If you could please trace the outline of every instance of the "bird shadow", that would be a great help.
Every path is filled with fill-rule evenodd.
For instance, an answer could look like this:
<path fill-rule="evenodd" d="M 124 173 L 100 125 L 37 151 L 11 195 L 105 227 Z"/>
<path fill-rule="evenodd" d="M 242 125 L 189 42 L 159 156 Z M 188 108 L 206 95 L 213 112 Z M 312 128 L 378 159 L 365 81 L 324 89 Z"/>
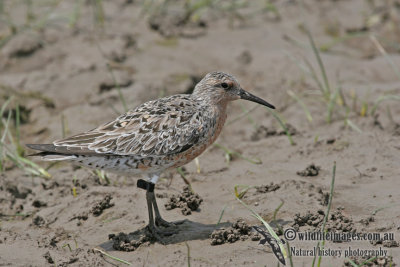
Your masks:
<path fill-rule="evenodd" d="M 231 223 L 227 222 L 216 224 L 204 224 L 188 220 L 184 220 L 181 224 L 177 225 L 179 232 L 170 236 L 166 236 L 162 238 L 162 242 L 164 245 L 173 244 L 194 240 L 201 240 L 208 239 L 213 231 L 218 228 L 224 227 L 225 228 L 231 226 Z M 119 235 L 110 235 L 110 240 L 99 245 L 102 248 L 107 251 L 113 251 L 117 250 L 132 251 L 136 248 L 143 244 L 147 242 L 153 243 L 160 242 L 148 236 L 150 235 L 146 226 L 134 232 L 128 234 L 122 233 L 117 234 Z M 124 245 L 120 247 L 121 239 L 122 239 Z M 126 246 L 126 244 L 133 244 L 132 247 Z"/>

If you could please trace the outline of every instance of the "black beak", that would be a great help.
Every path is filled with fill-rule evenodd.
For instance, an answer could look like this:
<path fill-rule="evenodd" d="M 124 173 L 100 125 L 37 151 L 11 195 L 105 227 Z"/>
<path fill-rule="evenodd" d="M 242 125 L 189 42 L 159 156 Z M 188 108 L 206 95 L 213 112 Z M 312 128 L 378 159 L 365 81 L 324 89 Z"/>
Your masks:
<path fill-rule="evenodd" d="M 254 95 L 253 95 L 242 89 L 240 89 L 239 95 L 241 99 L 243 99 L 251 101 L 268 107 L 272 109 L 275 109 L 275 107 L 271 104 L 260 98 Z"/>

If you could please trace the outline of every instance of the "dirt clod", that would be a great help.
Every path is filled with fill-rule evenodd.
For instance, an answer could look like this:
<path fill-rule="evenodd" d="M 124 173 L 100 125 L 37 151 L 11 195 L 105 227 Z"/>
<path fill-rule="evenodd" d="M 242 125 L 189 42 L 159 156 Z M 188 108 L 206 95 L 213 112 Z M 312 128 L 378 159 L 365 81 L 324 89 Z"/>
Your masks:
<path fill-rule="evenodd" d="M 64 230 L 66 229 L 61 228 L 57 228 L 54 235 L 50 240 L 49 244 L 53 247 L 57 247 L 56 246 L 59 242 L 67 239 L 71 237 L 71 235 Z"/>
<path fill-rule="evenodd" d="M 330 213 L 328 220 L 326 224 L 325 229 L 329 232 L 355 232 L 354 224 L 352 220 L 344 215 L 343 216 L 342 210 L 338 209 Z M 319 210 L 312 214 L 309 210 L 305 215 L 296 214 L 294 219 L 294 223 L 292 225 L 296 231 L 299 231 L 301 227 L 307 226 L 308 230 L 320 229 L 322 225 L 324 219 L 325 213 L 323 210 Z"/>
<path fill-rule="evenodd" d="M 39 227 L 41 227 L 45 225 L 46 223 L 45 219 L 42 217 L 38 215 L 39 216 L 35 216 L 32 221 L 34 225 L 35 225 Z"/>
<path fill-rule="evenodd" d="M 110 202 L 112 198 L 112 196 L 108 194 L 102 199 L 102 200 L 97 203 L 92 207 L 91 212 L 94 216 L 98 216 L 101 215 L 104 210 L 113 206 L 114 206 L 114 204 Z"/>
<path fill-rule="evenodd" d="M 375 241 L 370 241 L 371 244 L 375 246 L 378 245 L 382 245 L 384 247 L 389 247 L 387 248 L 395 247 L 399 247 L 399 243 L 395 240 L 375 240 L 377 241 L 373 240 Z"/>
<path fill-rule="evenodd" d="M 10 193 L 16 198 L 21 199 L 25 199 L 28 195 L 32 193 L 32 190 L 28 188 L 22 187 L 18 188 L 17 185 L 13 184 L 7 184 L 6 186 L 6 190 Z"/>
<path fill-rule="evenodd" d="M 50 251 L 48 251 L 44 254 L 43 255 L 43 256 L 49 264 L 53 264 L 54 262 L 54 261 L 50 254 Z"/>
<path fill-rule="evenodd" d="M 300 171 L 297 172 L 297 175 L 302 176 L 316 176 L 318 175 L 321 168 L 313 163 L 308 166 L 304 170 Z"/>
<path fill-rule="evenodd" d="M 79 214 L 73 216 L 70 220 L 71 221 L 75 219 L 82 220 L 87 220 L 88 218 L 88 212 L 83 212 Z"/>
<path fill-rule="evenodd" d="M 128 234 L 121 232 L 118 235 L 112 234 L 109 235 L 109 239 L 113 241 L 113 248 L 120 251 L 125 251 L 127 252 L 136 250 L 139 246 L 144 245 L 148 245 L 152 240 L 153 242 L 153 238 L 150 232 L 145 228 L 143 230 Z"/>
<path fill-rule="evenodd" d="M 265 185 L 259 186 L 256 187 L 256 192 L 259 193 L 265 193 L 272 192 L 278 190 L 281 186 L 278 184 L 274 184 L 272 181 L 269 185 Z"/>
<path fill-rule="evenodd" d="M 257 232 L 252 231 L 252 227 L 247 224 L 244 220 L 240 219 L 235 222 L 230 227 L 217 229 L 212 232 L 210 236 L 211 241 L 211 245 L 220 245 L 226 243 L 233 243 L 239 240 L 246 240 L 250 238 L 253 241 L 257 241 L 261 239 L 261 237 Z"/>
<path fill-rule="evenodd" d="M 99 85 L 99 92 L 102 93 L 107 92 L 115 88 L 122 88 L 130 86 L 133 82 L 130 75 L 128 73 L 122 72 L 116 72 L 115 75 L 115 81 L 113 77 L 107 77 L 102 80 Z"/>
<path fill-rule="evenodd" d="M 201 19 L 194 21 L 190 19 L 191 15 L 191 11 L 184 8 L 183 1 L 178 1 L 167 1 L 163 9 L 156 10 L 149 16 L 148 23 L 150 28 L 158 32 L 163 36 L 168 38 L 180 36 L 181 37 L 197 37 L 205 33 L 204 29 L 206 26 L 206 22 Z"/>
<path fill-rule="evenodd" d="M 388 256 L 382 257 L 383 256 L 378 257 L 367 263 L 364 263 L 369 260 L 370 260 L 371 256 L 365 256 L 361 257 L 350 257 L 350 258 L 357 266 L 361 266 L 378 267 L 382 267 L 397 266 L 393 261 L 393 260 L 392 256 Z M 349 260 L 345 260 L 343 266 L 354 266 Z"/>
<path fill-rule="evenodd" d="M 360 220 L 360 223 L 365 226 L 367 226 L 371 223 L 369 222 L 374 222 L 375 220 L 373 216 L 370 216 L 366 218 Z"/>
<path fill-rule="evenodd" d="M 37 51 L 38 49 L 42 48 L 42 44 L 39 37 L 32 34 L 31 34 L 25 33 L 27 34 L 20 34 L 10 40 L 4 48 L 4 54 L 5 54 L 10 57 L 26 57 L 31 55 Z"/>
<path fill-rule="evenodd" d="M 37 207 L 35 208 L 46 207 L 47 205 L 47 203 L 43 201 L 39 200 L 35 200 L 32 202 L 32 206 Z"/>
<path fill-rule="evenodd" d="M 252 140 L 250 141 L 258 141 L 264 138 L 269 138 L 267 137 L 275 136 L 286 135 L 286 131 L 284 130 L 278 130 L 264 126 L 261 126 L 257 128 L 257 129 L 252 135 L 250 139 Z M 289 134 L 292 135 L 292 136 L 297 134 L 299 132 L 290 124 L 286 124 Z"/>
<path fill-rule="evenodd" d="M 182 193 L 178 195 L 175 195 L 171 196 L 167 203 L 166 202 L 165 207 L 167 210 L 171 210 L 176 208 L 180 208 L 182 212 L 183 215 L 190 215 L 192 211 L 196 211 L 199 207 L 203 200 L 197 193 L 193 193 L 190 189 L 189 186 L 185 186 Z"/>

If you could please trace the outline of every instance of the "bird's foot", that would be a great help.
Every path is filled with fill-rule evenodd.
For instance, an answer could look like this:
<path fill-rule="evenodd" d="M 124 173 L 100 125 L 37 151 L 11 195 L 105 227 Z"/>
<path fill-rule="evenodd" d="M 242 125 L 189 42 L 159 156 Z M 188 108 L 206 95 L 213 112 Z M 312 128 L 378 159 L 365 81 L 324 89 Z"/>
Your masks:
<path fill-rule="evenodd" d="M 158 241 L 162 244 L 165 244 L 163 237 L 170 236 L 178 233 L 179 232 L 178 230 L 162 229 L 159 228 L 153 225 L 148 225 L 147 228 L 152 236 Z"/>
<path fill-rule="evenodd" d="M 176 228 L 178 224 L 179 225 L 182 224 L 186 221 L 188 220 L 184 219 L 186 220 L 182 220 L 171 222 L 169 222 L 160 217 L 156 217 L 155 219 L 155 223 L 157 226 L 161 226 L 169 228 Z"/>

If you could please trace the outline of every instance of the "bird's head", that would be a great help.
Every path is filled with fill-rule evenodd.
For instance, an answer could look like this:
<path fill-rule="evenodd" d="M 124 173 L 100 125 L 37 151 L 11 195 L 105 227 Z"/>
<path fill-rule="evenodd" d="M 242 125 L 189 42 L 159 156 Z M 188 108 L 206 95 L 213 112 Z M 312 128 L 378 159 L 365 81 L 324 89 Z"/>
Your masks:
<path fill-rule="evenodd" d="M 244 90 L 233 76 L 222 72 L 211 72 L 206 75 L 195 87 L 193 94 L 194 95 L 199 98 L 209 98 L 215 102 L 226 101 L 233 101 L 239 99 L 243 99 L 251 101 L 268 107 L 275 110 L 275 107 L 264 100 Z"/>

